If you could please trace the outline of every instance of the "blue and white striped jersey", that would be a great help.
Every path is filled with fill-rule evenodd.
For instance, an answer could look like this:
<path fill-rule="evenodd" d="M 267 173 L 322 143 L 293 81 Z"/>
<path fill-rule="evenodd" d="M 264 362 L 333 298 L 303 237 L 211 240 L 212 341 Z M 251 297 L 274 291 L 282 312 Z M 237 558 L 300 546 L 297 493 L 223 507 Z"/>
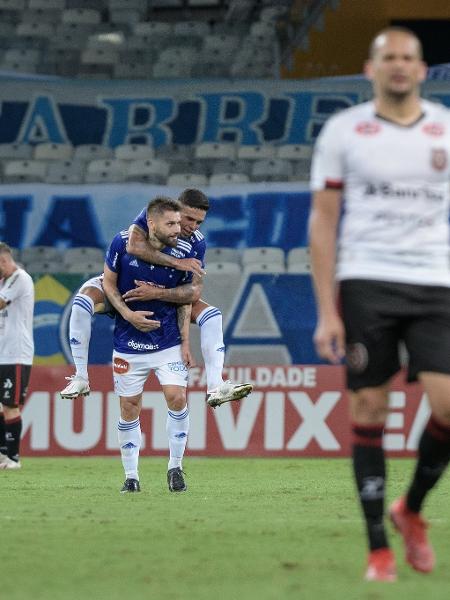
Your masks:
<path fill-rule="evenodd" d="M 118 313 L 116 319 L 113 340 L 115 350 L 124 353 L 144 353 L 160 351 L 182 343 L 177 321 L 177 305 L 159 300 L 129 302 L 129 307 L 133 310 L 140 310 L 151 311 L 155 314 L 150 318 L 161 322 L 160 328 L 150 332 L 145 333 L 136 329 Z M 193 274 L 184 272 L 168 267 L 147 263 L 126 252 L 126 245 L 128 238 L 128 231 L 123 231 L 115 236 L 106 254 L 106 263 L 110 270 L 117 273 L 117 288 L 122 295 L 127 291 L 135 288 L 135 280 L 145 281 L 159 287 L 172 288 L 190 282 Z M 192 245 L 186 240 L 179 240 L 176 248 L 165 247 L 160 251 L 178 258 L 193 258 L 193 252 Z"/>

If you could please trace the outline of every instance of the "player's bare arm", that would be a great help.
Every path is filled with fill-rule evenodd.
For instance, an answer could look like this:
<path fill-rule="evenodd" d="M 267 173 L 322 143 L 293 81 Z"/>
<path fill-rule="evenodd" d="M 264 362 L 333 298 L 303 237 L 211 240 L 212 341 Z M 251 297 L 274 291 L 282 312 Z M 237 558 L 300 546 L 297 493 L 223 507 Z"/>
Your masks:
<path fill-rule="evenodd" d="M 8 304 L 8 302 L 3 299 L 0 298 L 0 310 L 3 310 Z"/>
<path fill-rule="evenodd" d="M 189 337 L 192 305 L 187 303 L 186 305 L 182 305 L 177 308 L 177 320 L 181 338 L 181 350 L 183 361 L 188 368 L 195 365 L 191 354 Z"/>
<path fill-rule="evenodd" d="M 134 311 L 130 309 L 124 301 L 117 287 L 117 274 L 109 269 L 105 263 L 104 268 L 103 290 L 116 311 L 120 313 L 122 317 L 133 325 L 137 329 L 144 332 L 152 331 L 160 327 L 160 321 L 152 320 L 150 318 L 154 313 L 150 311 Z"/>
<path fill-rule="evenodd" d="M 192 258 L 179 259 L 175 257 L 165 254 L 155 249 L 149 244 L 147 234 L 139 227 L 135 224 L 132 224 L 129 229 L 129 235 L 127 245 L 127 252 L 136 256 L 142 260 L 151 263 L 174 268 L 183 271 L 191 272 L 200 277 L 205 274 L 201 263 L 198 259 Z"/>
<path fill-rule="evenodd" d="M 190 304 L 194 303 L 200 299 L 203 286 L 202 280 L 194 274 L 192 282 L 172 288 L 161 288 L 148 282 L 136 280 L 136 288 L 128 291 L 123 295 L 124 302 L 151 300 L 159 300 L 179 304 Z"/>
<path fill-rule="evenodd" d="M 336 306 L 335 271 L 337 230 L 339 221 L 341 204 L 341 191 L 329 189 L 315 192 L 310 221 L 310 241 L 311 259 L 313 280 L 318 304 L 318 321 L 314 337 L 315 345 L 320 356 L 334 363 L 338 363 L 345 353 L 345 340 L 344 327 Z"/>

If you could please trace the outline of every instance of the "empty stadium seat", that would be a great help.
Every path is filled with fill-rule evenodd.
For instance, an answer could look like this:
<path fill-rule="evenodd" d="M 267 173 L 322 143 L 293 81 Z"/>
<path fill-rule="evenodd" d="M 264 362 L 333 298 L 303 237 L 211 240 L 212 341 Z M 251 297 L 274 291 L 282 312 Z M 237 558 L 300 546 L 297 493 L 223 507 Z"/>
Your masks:
<path fill-rule="evenodd" d="M 45 162 L 32 160 L 17 160 L 13 161 L 9 161 L 4 164 L 3 173 L 4 173 L 3 178 L 4 182 L 9 183 L 32 182 L 41 182 L 45 181 L 47 166 Z"/>
<path fill-rule="evenodd" d="M 24 262 L 24 266 L 28 273 L 32 274 L 45 273 L 58 273 L 62 272 L 63 268 L 61 260 L 50 260 L 52 261 L 40 260 L 39 259 L 26 262 Z"/>
<path fill-rule="evenodd" d="M 30 48 L 26 49 L 19 49 L 13 48 L 6 51 L 2 59 L 7 62 L 19 62 L 30 63 L 35 65 L 39 62 L 41 55 L 39 50 Z"/>
<path fill-rule="evenodd" d="M 30 9 L 56 10 L 63 10 L 65 7 L 65 0 L 30 0 L 28 5 Z"/>
<path fill-rule="evenodd" d="M 102 272 L 104 267 L 104 260 L 88 260 L 83 262 L 76 262 L 71 264 L 64 267 L 64 272 L 72 274 L 79 273 L 88 275 L 92 274 L 96 274 Z"/>
<path fill-rule="evenodd" d="M 16 159 L 31 159 L 33 152 L 33 147 L 28 144 L 6 143 L 2 143 L 0 146 L 0 159 L 4 160 L 9 159 L 13 160 Z"/>
<path fill-rule="evenodd" d="M 190 187 L 200 187 L 208 185 L 208 179 L 206 175 L 197 174 L 191 173 L 176 173 L 169 176 L 167 180 L 167 185 L 171 186 Z"/>
<path fill-rule="evenodd" d="M 0 10 L 8 10 L 21 11 L 25 9 L 26 7 L 26 0 L 0 0 Z"/>
<path fill-rule="evenodd" d="M 21 254 L 21 260 L 26 263 L 33 261 L 58 261 L 60 264 L 62 261 L 62 255 L 61 251 L 57 248 L 52 246 L 31 246 L 22 249 Z"/>
<path fill-rule="evenodd" d="M 167 37 L 171 35 L 173 30 L 171 24 L 166 22 L 148 21 L 137 23 L 134 27 L 134 34 L 137 36 L 150 36 L 156 41 L 160 37 Z"/>
<path fill-rule="evenodd" d="M 240 261 L 239 256 L 239 252 L 236 248 L 220 247 L 215 247 L 211 248 L 207 248 L 205 255 L 205 260 L 207 264 L 215 262 L 223 263 L 228 262 L 239 264 Z"/>
<path fill-rule="evenodd" d="M 129 181 L 140 181 L 158 184 L 165 184 L 169 171 L 169 166 L 168 162 L 157 158 L 155 159 L 150 159 L 130 161 L 127 167 L 126 179 Z"/>
<path fill-rule="evenodd" d="M 95 247 L 77 247 L 67 248 L 64 252 L 64 263 L 67 265 L 77 262 L 98 261 L 98 260 L 103 261 L 105 254 L 102 248 Z"/>
<path fill-rule="evenodd" d="M 232 160 L 236 158 L 236 148 L 234 143 L 205 142 L 198 144 L 195 148 L 195 157 L 202 159 L 228 159 Z"/>
<path fill-rule="evenodd" d="M 284 251 L 278 247 L 263 247 L 244 248 L 242 255 L 242 264 L 245 266 L 252 263 L 270 263 L 272 264 L 277 263 L 284 266 L 285 260 Z"/>
<path fill-rule="evenodd" d="M 312 146 L 305 144 L 286 144 L 280 145 L 277 149 L 277 157 L 282 159 L 295 160 L 310 160 L 312 155 Z"/>
<path fill-rule="evenodd" d="M 250 178 L 246 174 L 240 173 L 221 173 L 217 174 L 212 174 L 209 178 L 209 184 L 212 185 L 241 184 L 250 182 Z"/>
<path fill-rule="evenodd" d="M 85 177 L 85 183 L 97 183 L 108 182 L 115 183 L 125 181 L 127 173 L 127 169 L 125 161 L 114 159 L 97 159 L 89 162 L 87 165 Z"/>
<path fill-rule="evenodd" d="M 174 36 L 184 36 L 188 38 L 195 37 L 203 38 L 210 34 L 210 27 L 208 23 L 204 21 L 195 21 L 189 20 L 187 21 L 180 21 L 174 24 L 173 28 L 173 32 Z"/>
<path fill-rule="evenodd" d="M 258 145 L 250 145 L 240 146 L 237 153 L 238 159 L 251 160 L 258 160 L 264 158 L 268 158 L 270 159 L 275 157 L 275 149 L 273 145 L 267 144 L 262 144 Z"/>
<path fill-rule="evenodd" d="M 153 65 L 149 63 L 143 63 L 139 62 L 131 63 L 121 61 L 113 66 L 113 73 L 115 78 L 120 79 L 149 79 L 152 75 L 153 69 Z"/>
<path fill-rule="evenodd" d="M 241 269 L 239 264 L 234 262 L 212 262 L 209 264 L 207 264 L 207 271 L 208 275 L 241 275 Z"/>
<path fill-rule="evenodd" d="M 101 13 L 97 10 L 92 9 L 76 8 L 71 9 L 65 9 L 62 13 L 62 23 L 76 23 L 90 25 L 94 26 L 99 24 L 101 20 Z"/>
<path fill-rule="evenodd" d="M 34 146 L 33 158 L 36 160 L 57 160 L 62 161 L 71 159 L 73 154 L 73 148 L 71 144 L 42 143 Z"/>
<path fill-rule="evenodd" d="M 102 145 L 92 144 L 83 144 L 75 147 L 73 158 L 78 160 L 89 161 L 97 159 L 104 159 L 113 158 L 113 150 L 110 148 Z"/>
<path fill-rule="evenodd" d="M 308 247 L 297 247 L 291 249 L 287 254 L 287 271 L 290 273 L 308 273 L 311 271 L 310 256 L 310 252 Z"/>
<path fill-rule="evenodd" d="M 278 263 L 262 262 L 256 262 L 244 265 L 243 269 L 243 273 L 246 275 L 253 273 L 257 273 L 280 274 L 285 273 L 285 266 Z"/>
<path fill-rule="evenodd" d="M 51 23 L 45 22 L 22 22 L 17 25 L 16 32 L 17 37 L 28 37 L 43 38 L 50 39 L 54 32 L 54 27 Z"/>
<path fill-rule="evenodd" d="M 116 159 L 126 160 L 147 159 L 153 159 L 155 153 L 154 148 L 150 146 L 145 144 L 126 144 L 118 146 L 114 149 L 114 154 Z"/>
<path fill-rule="evenodd" d="M 78 184 L 84 181 L 85 166 L 83 162 L 78 160 L 71 160 L 67 161 L 52 161 L 48 164 L 48 168 L 45 180 L 47 183 L 58 184 Z"/>
<path fill-rule="evenodd" d="M 291 163 L 288 161 L 280 159 L 267 159 L 255 161 L 252 167 L 251 176 L 252 180 L 257 182 L 266 181 L 287 181 L 293 176 L 293 169 Z"/>

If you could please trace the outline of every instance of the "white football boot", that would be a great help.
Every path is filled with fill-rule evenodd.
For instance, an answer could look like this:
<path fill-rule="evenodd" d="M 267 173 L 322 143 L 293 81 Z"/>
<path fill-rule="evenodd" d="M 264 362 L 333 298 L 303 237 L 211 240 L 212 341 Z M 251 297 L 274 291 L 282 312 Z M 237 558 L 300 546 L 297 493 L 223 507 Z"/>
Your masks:
<path fill-rule="evenodd" d="M 227 381 L 219 386 L 217 389 L 207 392 L 206 401 L 208 405 L 214 408 L 227 402 L 239 400 L 249 395 L 252 391 L 253 385 L 249 383 L 238 384 L 234 384 L 230 381 Z"/>
<path fill-rule="evenodd" d="M 76 375 L 71 376 L 66 378 L 69 382 L 67 386 L 60 392 L 61 399 L 74 399 L 80 396 L 86 396 L 90 394 L 90 389 L 89 382 L 85 379 L 81 377 Z"/>

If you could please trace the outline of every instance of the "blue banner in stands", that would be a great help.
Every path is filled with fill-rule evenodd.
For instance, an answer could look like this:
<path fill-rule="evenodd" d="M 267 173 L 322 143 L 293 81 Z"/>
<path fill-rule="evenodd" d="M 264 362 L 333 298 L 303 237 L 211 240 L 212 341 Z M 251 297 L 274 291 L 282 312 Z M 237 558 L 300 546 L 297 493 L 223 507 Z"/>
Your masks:
<path fill-rule="evenodd" d="M 116 233 L 127 227 L 150 200 L 159 195 L 177 197 L 182 189 L 141 184 L 133 184 L 58 186 L 39 184 L 20 184 L 0 186 L 0 239 L 17 248 L 41 245 L 63 248 L 85 246 L 105 248 Z M 210 247 L 221 246 L 239 248 L 262 246 L 277 246 L 287 250 L 294 247 L 307 245 L 307 220 L 310 204 L 310 194 L 303 183 L 266 183 L 262 184 L 244 184 L 237 186 L 213 186 L 204 189 L 211 201 L 211 209 L 202 230 Z"/>
<path fill-rule="evenodd" d="M 35 144 L 46 142 L 79 144 L 99 144 L 112 147 L 127 143 L 142 143 L 157 147 L 168 144 L 194 144 L 204 142 L 234 141 L 242 145 L 250 145 L 271 142 L 278 144 L 312 143 L 329 114 L 371 97 L 370 87 L 364 79 L 331 78 L 322 80 L 228 81 L 218 80 L 189 82 L 169 81 L 104 81 L 100 82 L 68 80 L 38 82 L 25 80 L 3 81 L 0 93 L 0 143 L 16 143 Z M 450 106 L 450 90 L 446 82 L 428 81 L 424 86 L 424 95 Z"/>

